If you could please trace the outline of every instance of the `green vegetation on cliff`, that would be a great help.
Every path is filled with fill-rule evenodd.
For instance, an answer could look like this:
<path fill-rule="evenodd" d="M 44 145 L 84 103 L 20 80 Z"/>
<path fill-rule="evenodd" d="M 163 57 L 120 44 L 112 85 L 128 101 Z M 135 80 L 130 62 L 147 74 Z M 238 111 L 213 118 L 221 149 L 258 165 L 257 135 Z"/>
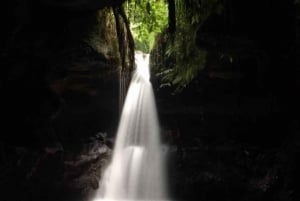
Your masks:
<path fill-rule="evenodd" d="M 176 22 L 169 22 L 169 26 L 173 24 L 177 27 L 171 27 L 159 36 L 157 39 L 153 53 L 154 67 L 157 73 L 161 78 L 162 86 L 175 86 L 177 91 L 180 91 L 190 83 L 205 66 L 207 52 L 196 45 L 197 32 L 201 26 L 207 19 L 210 16 L 214 14 L 221 14 L 223 7 L 221 1 L 219 0 L 175 0 L 174 11 L 176 17 L 169 19 Z"/>
<path fill-rule="evenodd" d="M 163 29 L 165 29 L 168 23 L 168 8 L 167 3 L 163 0 L 141 0 L 137 1 L 129 0 L 123 4 L 127 15 L 130 22 L 131 31 L 132 31 L 135 42 L 135 49 L 140 50 L 144 52 L 150 52 L 154 44 L 155 38 L 158 34 L 162 32 Z"/>

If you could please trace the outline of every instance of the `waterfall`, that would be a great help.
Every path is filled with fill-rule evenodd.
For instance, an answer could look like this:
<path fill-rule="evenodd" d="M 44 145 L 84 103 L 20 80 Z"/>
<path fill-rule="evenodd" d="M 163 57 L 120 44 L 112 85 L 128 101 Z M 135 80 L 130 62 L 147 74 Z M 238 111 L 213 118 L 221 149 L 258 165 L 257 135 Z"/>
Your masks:
<path fill-rule="evenodd" d="M 97 193 L 95 200 L 167 200 L 164 168 L 165 168 L 159 133 L 159 126 L 154 96 L 152 86 L 150 81 L 149 62 L 149 54 L 136 53 L 135 56 L 136 69 L 131 80 L 123 108 L 119 124 L 113 155 L 111 162 L 104 172 L 103 176 L 100 183 L 100 188 Z"/>

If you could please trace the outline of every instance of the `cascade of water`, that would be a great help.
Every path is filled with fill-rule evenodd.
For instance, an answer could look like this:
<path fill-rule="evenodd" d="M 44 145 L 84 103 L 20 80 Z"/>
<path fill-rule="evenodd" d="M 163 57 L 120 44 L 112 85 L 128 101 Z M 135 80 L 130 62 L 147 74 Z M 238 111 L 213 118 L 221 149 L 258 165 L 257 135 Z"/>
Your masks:
<path fill-rule="evenodd" d="M 166 200 L 166 192 L 164 168 L 159 133 L 158 119 L 152 86 L 149 80 L 150 75 L 149 70 L 149 56 L 141 53 L 136 53 L 135 60 L 137 67 L 133 75 L 124 104 L 118 129 L 116 142 L 111 163 L 105 171 L 100 184 L 100 188 L 96 196 L 96 200 Z"/>

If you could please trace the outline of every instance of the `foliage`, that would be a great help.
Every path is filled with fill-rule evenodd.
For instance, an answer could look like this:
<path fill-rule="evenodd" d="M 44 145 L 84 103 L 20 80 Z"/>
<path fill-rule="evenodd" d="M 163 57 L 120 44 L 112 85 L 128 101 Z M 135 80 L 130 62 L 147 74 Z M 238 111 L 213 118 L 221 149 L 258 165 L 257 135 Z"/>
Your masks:
<path fill-rule="evenodd" d="M 131 30 L 133 34 L 136 46 L 136 50 L 140 50 L 144 52 L 150 52 L 153 46 L 156 35 L 162 31 L 167 25 L 168 21 L 167 5 L 164 0 L 140 0 L 138 1 L 128 0 L 124 5 L 126 13 L 131 24 Z"/>
<path fill-rule="evenodd" d="M 162 71 L 157 74 L 162 78 L 162 86 L 176 86 L 175 92 L 179 92 L 189 84 L 193 80 L 200 70 L 204 69 L 206 58 L 206 52 L 196 47 L 195 45 L 191 46 L 191 43 L 182 44 L 181 42 L 185 41 L 185 39 L 181 40 L 177 39 L 174 45 L 166 51 L 167 56 L 171 56 L 171 54 L 176 55 L 172 57 L 175 61 L 175 66 L 172 68 L 163 68 Z M 188 40 L 189 35 L 180 34 L 181 38 L 185 38 Z"/>
<path fill-rule="evenodd" d="M 168 40 L 166 45 L 165 56 L 173 61 L 166 64 L 168 66 L 162 66 L 157 74 L 161 77 L 162 82 L 162 86 L 176 86 L 176 91 L 179 92 L 190 83 L 205 66 L 206 58 L 206 52 L 198 47 L 197 48 L 196 42 L 197 32 L 200 27 L 211 14 L 220 14 L 222 11 L 222 4 L 220 0 L 175 0 L 176 18 L 176 31 L 174 35 L 168 34 Z"/>

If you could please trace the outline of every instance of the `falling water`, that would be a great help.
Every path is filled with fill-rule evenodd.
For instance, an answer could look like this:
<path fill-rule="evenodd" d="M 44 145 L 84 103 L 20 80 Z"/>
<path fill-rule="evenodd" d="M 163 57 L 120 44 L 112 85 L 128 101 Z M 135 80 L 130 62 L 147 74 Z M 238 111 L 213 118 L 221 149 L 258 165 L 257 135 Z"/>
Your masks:
<path fill-rule="evenodd" d="M 97 193 L 96 200 L 166 200 L 165 179 L 164 169 L 160 140 L 157 114 L 152 86 L 149 80 L 150 76 L 149 69 L 149 54 L 136 53 L 135 60 L 137 68 L 133 75 L 125 101 L 117 133 L 117 138 L 111 163 L 105 171 L 100 184 L 100 189 Z"/>

